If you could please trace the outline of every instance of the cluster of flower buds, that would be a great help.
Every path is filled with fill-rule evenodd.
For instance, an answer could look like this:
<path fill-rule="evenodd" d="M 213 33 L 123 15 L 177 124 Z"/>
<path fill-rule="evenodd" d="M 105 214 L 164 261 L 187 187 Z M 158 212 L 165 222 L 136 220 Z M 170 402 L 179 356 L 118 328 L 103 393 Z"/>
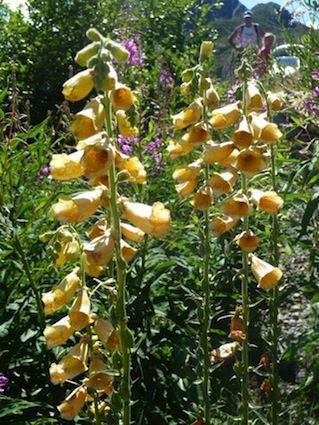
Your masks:
<path fill-rule="evenodd" d="M 67 315 L 44 329 L 48 349 L 65 344 L 71 337 L 80 336 L 79 340 L 57 364 L 53 363 L 50 368 L 50 376 L 53 384 L 60 384 L 88 372 L 79 385 L 58 407 L 63 419 L 73 420 L 86 402 L 92 401 L 92 393 L 100 397 L 99 403 L 92 403 L 91 411 L 109 409 L 109 403 L 104 399 L 109 395 L 115 399 L 113 387 L 114 365 L 112 373 L 106 363 L 106 356 L 102 354 L 100 347 L 106 348 L 112 357 L 120 358 L 121 344 L 120 333 L 117 328 L 119 319 L 110 313 L 111 321 L 102 319 L 93 312 L 90 289 L 85 282 L 86 276 L 99 277 L 116 254 L 119 251 L 123 264 L 132 260 L 138 249 L 127 242 L 123 237 L 135 244 L 143 242 L 145 233 L 158 237 L 165 236 L 170 227 L 170 212 L 158 201 L 151 206 L 132 201 L 118 194 L 117 189 L 113 189 L 120 219 L 120 230 L 115 230 L 113 211 L 111 205 L 110 167 L 117 171 L 116 183 L 129 182 L 142 184 L 146 183 L 146 172 L 140 160 L 134 156 L 130 157 L 120 152 L 114 142 L 120 134 L 126 137 L 137 134 L 137 129 L 132 126 L 126 113 L 134 104 L 134 96 L 130 88 L 118 82 L 117 74 L 113 66 L 115 62 L 125 62 L 129 54 L 122 45 L 102 36 L 97 30 L 92 29 L 87 32 L 90 44 L 76 54 L 75 60 L 81 66 L 86 68 L 64 83 L 63 92 L 65 99 L 73 102 L 82 100 L 95 88 L 96 96 L 87 103 L 83 110 L 74 115 L 70 128 L 77 142 L 74 153 L 54 154 L 50 164 L 51 179 L 62 181 L 80 179 L 86 189 L 73 195 L 61 196 L 51 209 L 51 213 L 62 225 L 57 231 L 42 235 L 41 240 L 49 243 L 50 251 L 55 267 L 61 267 L 69 261 L 80 260 L 80 267 L 76 266 L 58 285 L 42 297 L 46 314 L 53 314 L 73 300 Z M 80 238 L 73 226 L 88 220 L 89 224 L 84 236 Z M 116 131 L 114 136 L 103 129 L 108 117 Z M 106 116 L 106 100 L 111 106 L 111 117 Z M 112 303 L 116 304 L 116 291 L 113 291 Z"/>

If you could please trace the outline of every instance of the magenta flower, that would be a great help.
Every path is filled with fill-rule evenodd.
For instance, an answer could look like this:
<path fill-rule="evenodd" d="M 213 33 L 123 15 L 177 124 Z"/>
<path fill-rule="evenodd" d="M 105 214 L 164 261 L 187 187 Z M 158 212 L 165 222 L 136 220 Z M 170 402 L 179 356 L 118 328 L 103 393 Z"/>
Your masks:
<path fill-rule="evenodd" d="M 317 86 L 313 89 L 313 93 L 318 96 L 319 94 L 319 87 Z"/>
<path fill-rule="evenodd" d="M 0 373 L 0 394 L 4 393 L 5 390 L 9 380 L 4 374 Z"/>
<path fill-rule="evenodd" d="M 142 62 L 142 56 L 140 47 L 138 44 L 138 36 L 134 36 L 133 39 L 127 39 L 122 42 L 122 44 L 127 50 L 130 54 L 130 55 L 126 63 L 129 64 L 137 66 L 141 66 Z"/>
<path fill-rule="evenodd" d="M 311 72 L 311 75 L 312 79 L 319 79 L 319 70 L 315 69 Z"/>

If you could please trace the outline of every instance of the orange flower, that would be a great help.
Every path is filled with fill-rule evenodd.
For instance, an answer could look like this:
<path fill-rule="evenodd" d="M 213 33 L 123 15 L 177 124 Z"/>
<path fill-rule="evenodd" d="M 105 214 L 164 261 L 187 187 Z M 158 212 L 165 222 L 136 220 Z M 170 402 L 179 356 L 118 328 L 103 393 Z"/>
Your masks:
<path fill-rule="evenodd" d="M 237 171 L 233 168 L 229 168 L 219 173 L 216 172 L 212 174 L 208 181 L 209 186 L 211 186 L 215 195 L 219 195 L 231 192 L 233 190 L 233 186 L 235 183 L 237 179 Z"/>
<path fill-rule="evenodd" d="M 87 387 L 83 386 L 78 387 L 57 407 L 59 411 L 62 418 L 70 421 L 74 419 L 76 415 L 78 415 L 85 403 L 87 396 Z"/>
<path fill-rule="evenodd" d="M 251 262 L 251 268 L 254 275 L 258 283 L 258 287 L 267 290 L 274 288 L 282 277 L 283 273 L 278 267 L 275 267 L 253 255 L 249 253 Z"/>
<path fill-rule="evenodd" d="M 220 236 L 229 230 L 233 227 L 234 227 L 238 220 L 228 216 L 224 216 L 219 218 L 219 217 L 215 218 L 210 222 L 209 226 L 215 236 L 218 237 Z"/>
<path fill-rule="evenodd" d="M 259 243 L 260 239 L 250 230 L 246 230 L 241 233 L 234 238 L 236 239 L 234 239 L 241 249 L 246 252 L 250 252 L 254 251 L 257 247 Z"/>
<path fill-rule="evenodd" d="M 272 191 L 268 191 L 264 192 L 260 190 L 256 189 L 251 189 L 250 194 L 253 202 L 256 206 L 258 210 L 269 213 L 269 214 L 273 215 L 277 214 L 279 210 L 283 205 L 283 200 L 276 192 Z"/>
<path fill-rule="evenodd" d="M 236 194 L 229 198 L 223 201 L 220 207 L 220 209 L 224 214 L 238 219 L 239 218 L 247 216 L 250 214 L 251 210 L 247 197 L 242 191 L 238 191 Z"/>

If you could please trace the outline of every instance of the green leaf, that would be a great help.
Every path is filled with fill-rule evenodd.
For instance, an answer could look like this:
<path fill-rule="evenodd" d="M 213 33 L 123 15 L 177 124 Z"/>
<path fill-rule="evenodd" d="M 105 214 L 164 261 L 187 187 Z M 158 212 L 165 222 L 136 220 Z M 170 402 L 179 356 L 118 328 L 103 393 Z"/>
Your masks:
<path fill-rule="evenodd" d="M 318 207 L 319 199 L 319 193 L 317 193 L 313 195 L 312 199 L 308 202 L 302 219 L 301 230 L 300 236 L 306 234 L 307 232 L 307 228 L 315 212 Z"/>
<path fill-rule="evenodd" d="M 24 410 L 35 407 L 37 407 L 41 406 L 41 404 L 19 399 L 14 399 L 4 396 L 0 396 L 0 407 L 1 405 L 0 414 L 0 418 L 13 414 L 19 415 L 23 414 Z"/>

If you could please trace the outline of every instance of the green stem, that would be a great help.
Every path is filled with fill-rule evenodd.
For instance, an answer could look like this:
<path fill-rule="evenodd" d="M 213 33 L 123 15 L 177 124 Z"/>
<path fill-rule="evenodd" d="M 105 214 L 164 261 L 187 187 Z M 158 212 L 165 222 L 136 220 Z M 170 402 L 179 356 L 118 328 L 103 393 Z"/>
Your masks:
<path fill-rule="evenodd" d="M 248 425 L 249 417 L 249 364 L 248 341 L 249 308 L 248 285 L 249 280 L 248 273 L 248 253 L 244 251 L 242 253 L 242 263 L 243 267 L 242 272 L 242 304 L 243 326 L 243 330 L 246 337 L 243 342 L 242 353 L 242 425 Z M 242 173 L 242 188 L 244 193 L 248 192 L 247 191 L 247 183 L 246 176 Z M 248 230 L 249 226 L 248 217 L 244 217 L 244 230 Z"/>
<path fill-rule="evenodd" d="M 117 304 L 116 308 L 119 321 L 119 329 L 123 362 L 121 389 L 121 395 L 123 399 L 124 406 L 123 411 L 123 425 L 130 425 L 131 419 L 131 394 L 130 357 L 131 355 L 129 343 L 129 330 L 127 324 L 128 319 L 127 318 L 125 298 L 126 284 L 126 264 L 121 255 L 121 250 L 120 243 L 121 239 L 120 218 L 119 210 L 117 202 L 117 188 L 115 164 L 113 160 L 109 170 L 110 203 L 111 207 L 112 221 L 115 234 L 116 244 L 115 242 L 117 279 Z M 106 94 L 104 101 L 106 116 L 106 125 L 109 138 L 112 134 L 111 105 Z"/>

